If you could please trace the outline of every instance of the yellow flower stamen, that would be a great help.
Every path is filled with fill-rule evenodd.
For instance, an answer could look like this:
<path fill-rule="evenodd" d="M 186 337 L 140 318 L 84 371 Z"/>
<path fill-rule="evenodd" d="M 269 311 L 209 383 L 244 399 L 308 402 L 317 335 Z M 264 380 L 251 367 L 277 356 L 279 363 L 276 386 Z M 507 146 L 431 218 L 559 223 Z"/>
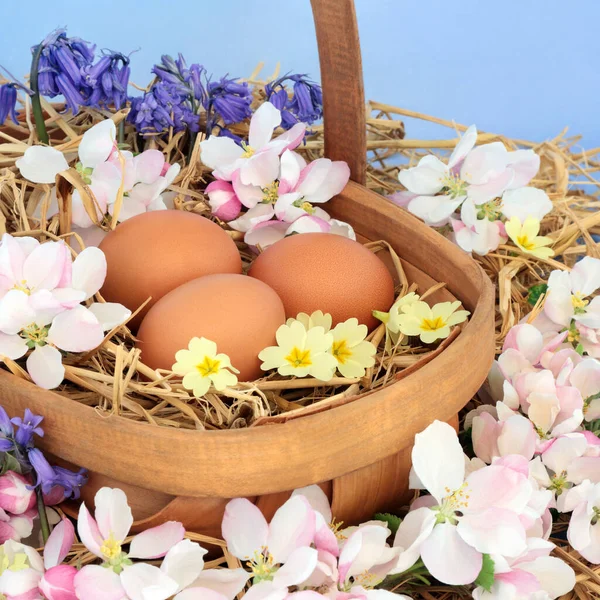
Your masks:
<path fill-rule="evenodd" d="M 197 371 L 204 377 L 208 377 L 217 374 L 219 371 L 220 361 L 216 359 L 211 359 L 207 354 L 201 363 L 197 364 L 196 367 Z"/>
<path fill-rule="evenodd" d="M 329 525 L 329 526 L 338 541 L 344 541 L 348 538 L 343 532 L 342 528 L 344 523 L 341 521 L 336 521 L 334 517 Z"/>
<path fill-rule="evenodd" d="M 291 351 L 284 359 L 291 365 L 296 368 L 303 367 L 307 367 L 312 365 L 311 356 L 311 351 L 307 349 L 308 350 L 301 350 L 297 347 L 294 347 Z"/>
<path fill-rule="evenodd" d="M 448 190 L 448 194 L 451 198 L 455 198 L 467 195 L 466 194 L 467 183 L 461 179 L 458 175 L 454 175 L 449 173 L 442 180 L 443 185 Z"/>
<path fill-rule="evenodd" d="M 266 548 L 261 549 L 263 550 L 256 552 L 251 560 L 247 561 L 246 564 L 252 573 L 256 583 L 267 580 L 271 580 L 274 572 L 277 571 L 273 558 Z"/>
<path fill-rule="evenodd" d="M 421 329 L 428 331 L 436 331 L 446 326 L 447 324 L 442 317 L 438 316 L 437 318 L 433 319 L 429 319 L 425 318 L 422 320 Z"/>
<path fill-rule="evenodd" d="M 103 541 L 100 551 L 106 559 L 108 561 L 116 559 L 121 553 L 121 543 L 115 539 L 112 532 L 109 537 Z"/>
<path fill-rule="evenodd" d="M 589 301 L 583 298 L 581 293 L 576 293 L 571 296 L 571 298 L 572 306 L 576 309 L 582 309 L 586 307 L 589 303 Z"/>
<path fill-rule="evenodd" d="M 266 204 L 272 204 L 276 203 L 279 197 L 278 192 L 279 185 L 279 181 L 275 181 L 270 184 L 264 188 L 262 188 L 263 198 L 262 202 Z"/>
<path fill-rule="evenodd" d="M 346 363 L 348 359 L 352 357 L 352 352 L 348 345 L 346 340 L 339 340 L 333 342 L 332 348 L 332 352 L 334 356 L 335 356 L 339 363 L 344 364 Z"/>
<path fill-rule="evenodd" d="M 14 285 L 12 289 L 24 292 L 27 296 L 31 295 L 31 292 L 27 285 L 27 280 L 23 280 L 18 283 Z"/>
<path fill-rule="evenodd" d="M 311 203 L 307 202 L 308 201 L 304 201 L 300 204 L 300 208 L 301 208 L 310 215 L 314 214 L 315 210 Z"/>
<path fill-rule="evenodd" d="M 242 147 L 244 151 L 244 152 L 241 156 L 241 158 L 250 158 L 256 153 L 255 149 L 248 145 L 244 142 L 242 142 Z"/>
<path fill-rule="evenodd" d="M 518 245 L 522 247 L 524 249 L 529 251 L 533 250 L 536 246 L 534 242 L 526 235 L 520 235 L 522 236 L 517 236 L 516 240 Z"/>

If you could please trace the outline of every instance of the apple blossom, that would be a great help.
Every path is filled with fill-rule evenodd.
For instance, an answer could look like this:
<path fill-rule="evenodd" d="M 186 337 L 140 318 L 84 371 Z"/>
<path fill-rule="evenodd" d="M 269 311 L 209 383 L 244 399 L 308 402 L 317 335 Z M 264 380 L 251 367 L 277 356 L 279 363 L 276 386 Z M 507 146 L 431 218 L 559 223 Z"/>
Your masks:
<path fill-rule="evenodd" d="M 32 598 L 38 598 L 38 585 L 44 572 L 43 560 L 35 549 L 17 542 L 10 540 L 0 546 L 0 594 L 9 599 Z"/>
<path fill-rule="evenodd" d="M 241 184 L 265 187 L 279 176 L 279 156 L 287 149 L 291 150 L 298 146 L 304 138 L 306 126 L 302 123 L 295 124 L 290 130 L 271 140 L 274 130 L 281 124 L 281 112 L 269 102 L 264 102 L 251 117 L 248 144 L 239 147 L 232 138 L 212 136 L 200 143 L 202 162 L 214 171 L 216 177 L 230 182 L 235 171 L 239 170 Z"/>
<path fill-rule="evenodd" d="M 230 221 L 235 219 L 239 216 L 242 205 L 230 182 L 219 180 L 215 180 L 206 187 L 206 193 L 209 198 L 209 203 L 213 215 L 224 221 Z"/>
<path fill-rule="evenodd" d="M 587 560 L 595 564 L 600 564 L 600 482 L 594 483 L 585 479 L 582 483 L 572 488 L 567 492 L 564 504 L 564 511 L 573 511 L 570 520 L 567 536 L 570 544 L 576 550 Z"/>
<path fill-rule="evenodd" d="M 34 492 L 31 488 L 31 482 L 27 480 L 24 476 L 13 471 L 9 471 L 0 477 L 0 509 L 16 515 L 20 515 L 31 509 L 35 506 L 35 496 Z"/>

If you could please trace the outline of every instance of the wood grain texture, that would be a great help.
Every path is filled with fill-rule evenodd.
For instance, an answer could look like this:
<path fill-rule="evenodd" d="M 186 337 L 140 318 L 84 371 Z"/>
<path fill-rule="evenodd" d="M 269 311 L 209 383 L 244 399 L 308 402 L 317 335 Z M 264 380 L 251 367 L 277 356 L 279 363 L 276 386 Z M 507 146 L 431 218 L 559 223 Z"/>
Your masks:
<path fill-rule="evenodd" d="M 350 168 L 352 181 L 363 184 L 366 180 L 366 117 L 361 55 L 357 23 L 353 0 L 311 0 L 318 44 L 323 96 L 325 155 L 332 160 L 346 161 Z"/>

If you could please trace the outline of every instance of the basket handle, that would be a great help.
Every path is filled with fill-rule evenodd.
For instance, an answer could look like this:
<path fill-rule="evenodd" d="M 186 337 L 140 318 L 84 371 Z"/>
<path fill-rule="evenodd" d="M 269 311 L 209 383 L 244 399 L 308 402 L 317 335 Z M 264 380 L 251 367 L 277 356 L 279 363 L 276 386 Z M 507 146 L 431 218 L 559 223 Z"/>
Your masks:
<path fill-rule="evenodd" d="M 366 117 L 361 55 L 354 0 L 311 0 L 320 60 L 321 79 L 323 92 L 325 155 L 332 160 L 342 160 L 348 163 L 353 181 L 364 185 L 366 180 Z"/>

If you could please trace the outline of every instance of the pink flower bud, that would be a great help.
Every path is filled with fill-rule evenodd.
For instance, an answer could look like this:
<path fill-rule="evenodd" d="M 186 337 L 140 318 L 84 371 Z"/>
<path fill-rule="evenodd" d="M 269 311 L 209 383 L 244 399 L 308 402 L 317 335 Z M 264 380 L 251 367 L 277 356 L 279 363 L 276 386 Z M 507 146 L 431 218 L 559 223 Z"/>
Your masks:
<path fill-rule="evenodd" d="M 39 584 L 39 590 L 47 600 L 78 600 L 74 588 L 74 578 L 77 573 L 77 569 L 72 566 L 66 565 L 58 565 L 46 571 Z"/>
<path fill-rule="evenodd" d="M 14 515 L 20 515 L 24 513 L 35 505 L 35 495 L 33 490 L 29 489 L 30 483 L 25 477 L 12 471 L 9 471 L 0 477 L 0 508 Z"/>

